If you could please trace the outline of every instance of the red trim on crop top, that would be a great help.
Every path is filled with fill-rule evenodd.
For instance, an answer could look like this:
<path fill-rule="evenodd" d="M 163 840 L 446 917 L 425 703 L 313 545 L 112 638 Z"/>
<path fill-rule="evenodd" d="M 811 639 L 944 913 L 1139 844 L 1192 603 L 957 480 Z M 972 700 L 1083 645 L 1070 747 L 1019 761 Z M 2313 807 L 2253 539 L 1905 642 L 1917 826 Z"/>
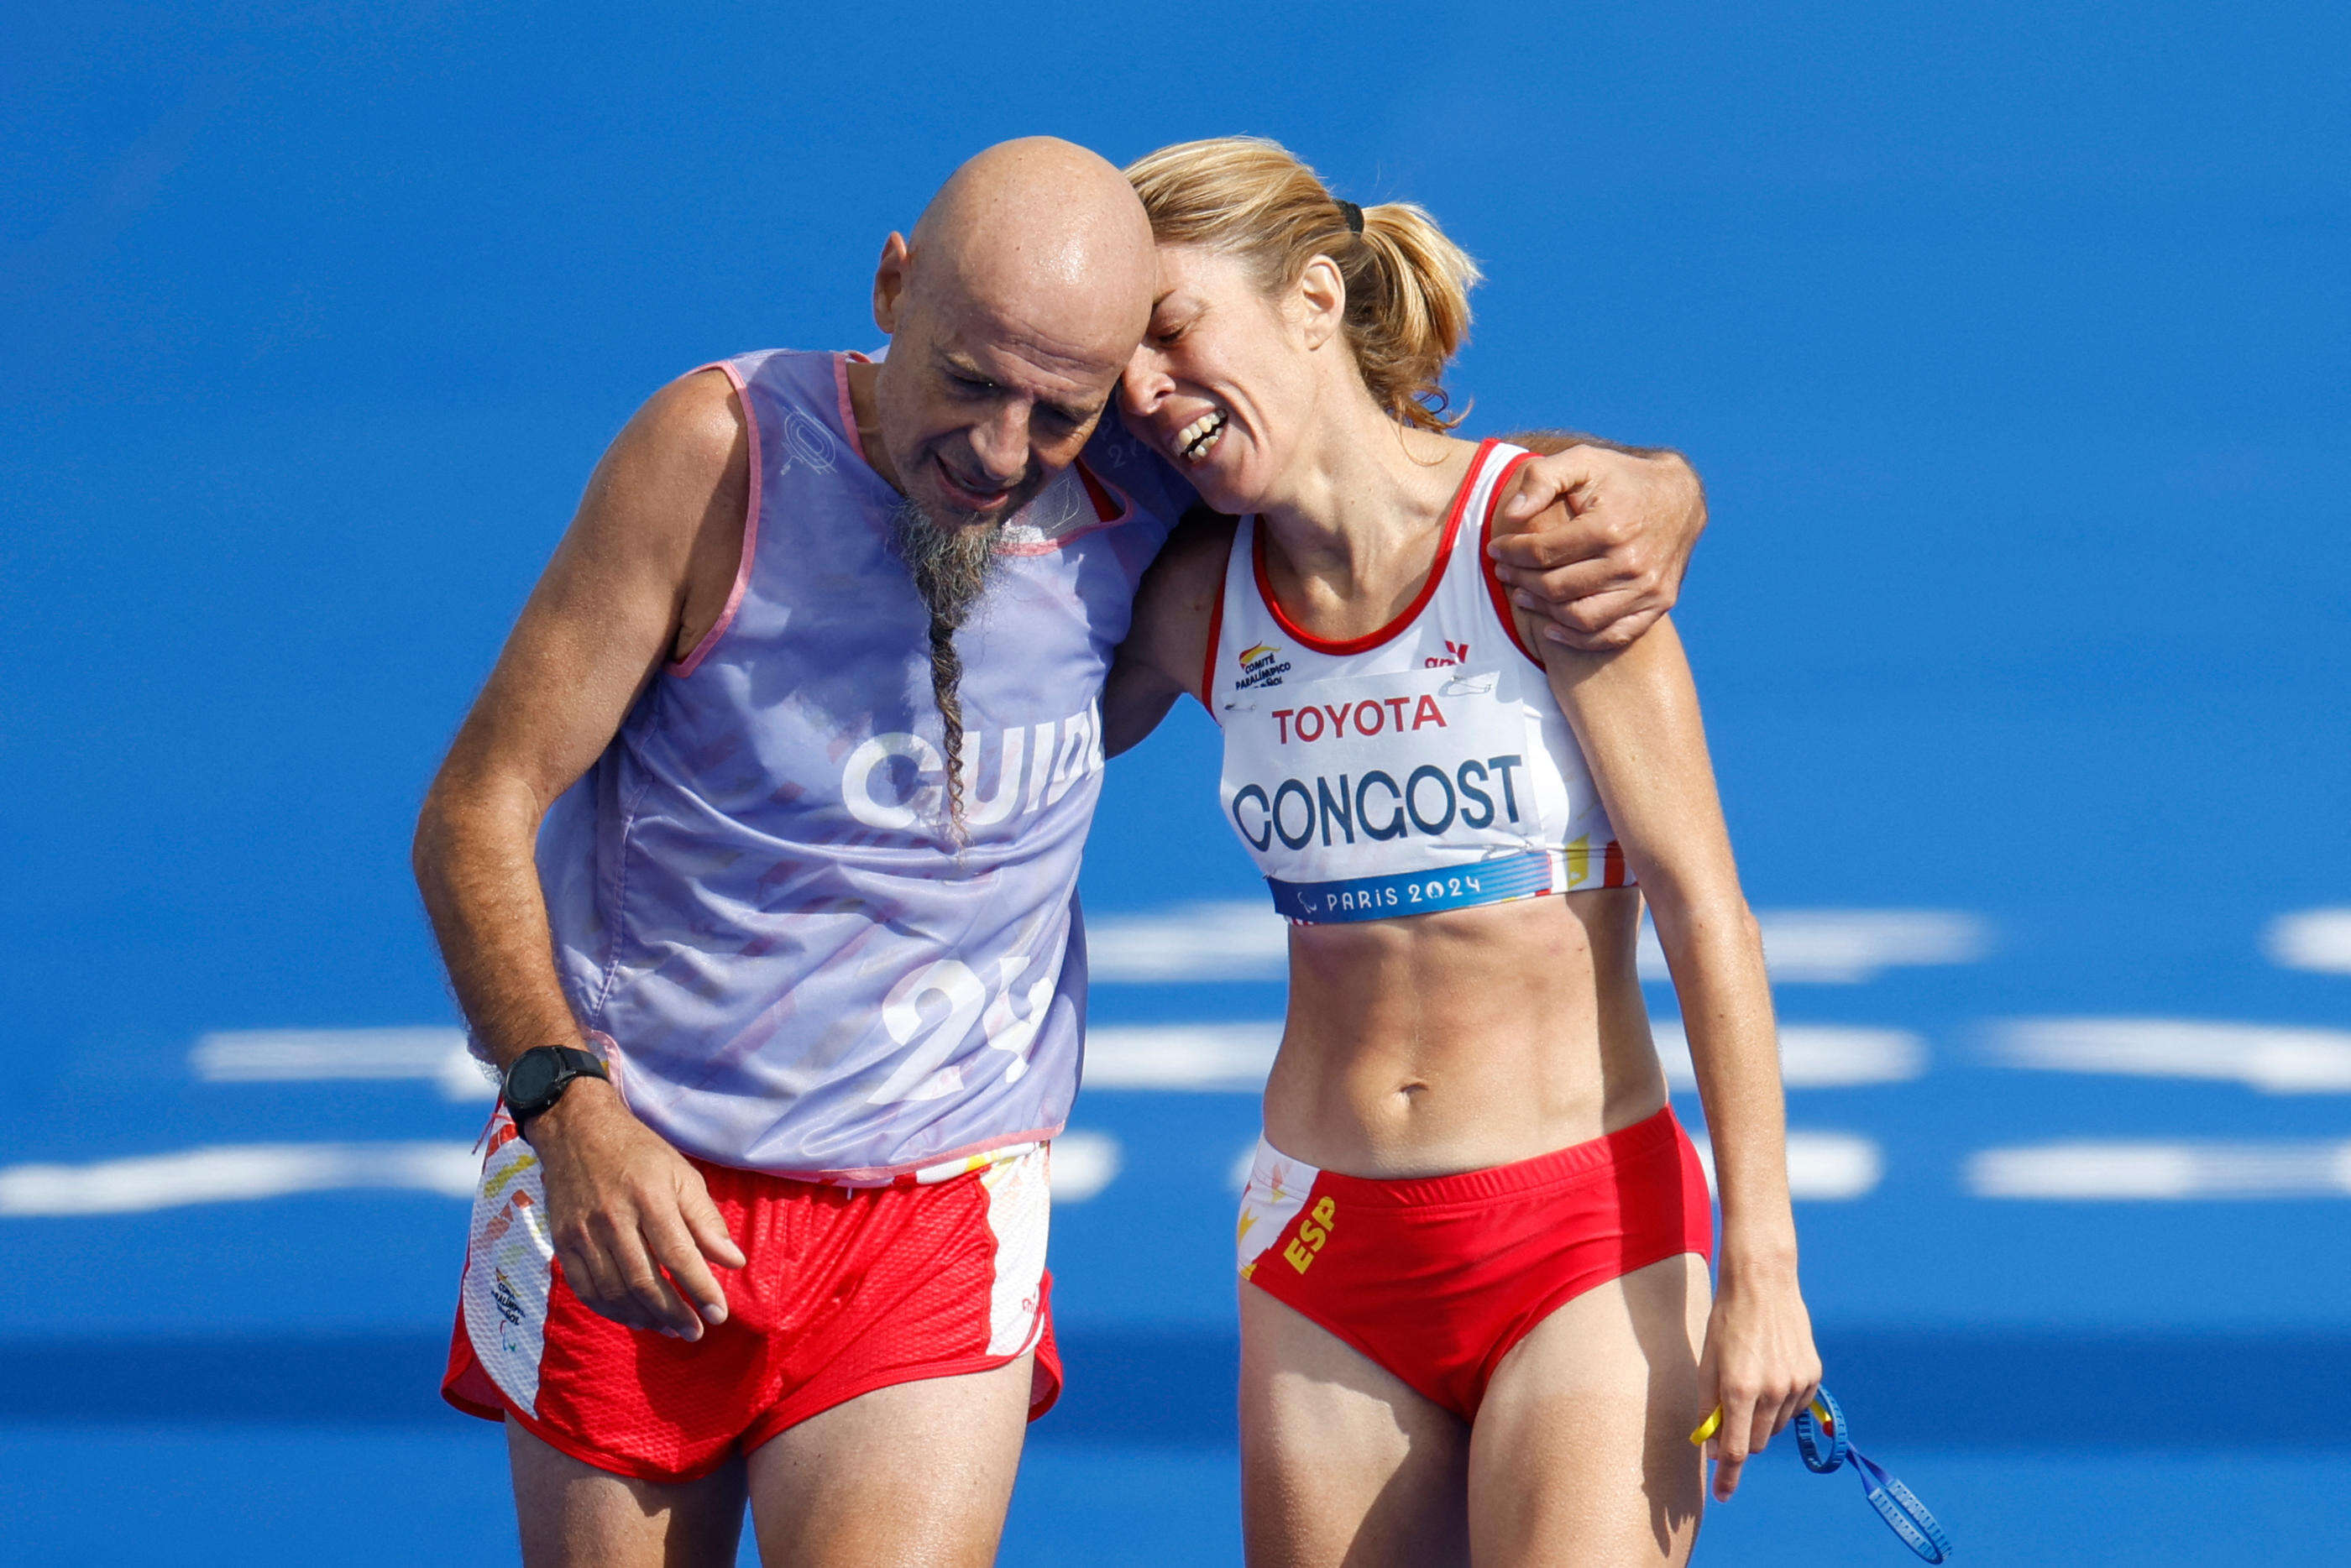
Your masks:
<path fill-rule="evenodd" d="M 1362 637 L 1341 640 L 1322 639 L 1296 624 L 1283 610 L 1275 596 L 1267 570 L 1264 522 L 1259 516 L 1253 529 L 1253 563 L 1256 586 L 1267 610 L 1284 632 L 1311 650 L 1327 655 L 1347 656 L 1369 651 L 1394 639 L 1411 625 L 1430 601 L 1444 575 L 1453 549 L 1467 501 L 1489 452 L 1499 442 L 1490 437 L 1481 442 L 1451 504 L 1427 576 L 1412 603 L 1388 624 Z"/>
<path fill-rule="evenodd" d="M 1228 536 L 1226 554 L 1217 576 L 1217 590 L 1213 598 L 1206 649 L 1203 660 L 1199 699 L 1212 718 L 1221 725 L 1221 720 L 1217 719 L 1214 701 L 1215 674 L 1225 596 L 1224 586 L 1229 576 L 1232 541 Z"/>
<path fill-rule="evenodd" d="M 1539 654 L 1523 639 L 1513 607 L 1496 573 L 1495 563 L 1490 554 L 1494 523 L 1503 495 L 1515 473 L 1535 455 L 1529 452 L 1513 460 L 1498 481 L 1482 527 L 1479 544 L 1480 568 L 1490 598 L 1504 630 L 1525 657 L 1540 668 L 1544 664 Z"/>

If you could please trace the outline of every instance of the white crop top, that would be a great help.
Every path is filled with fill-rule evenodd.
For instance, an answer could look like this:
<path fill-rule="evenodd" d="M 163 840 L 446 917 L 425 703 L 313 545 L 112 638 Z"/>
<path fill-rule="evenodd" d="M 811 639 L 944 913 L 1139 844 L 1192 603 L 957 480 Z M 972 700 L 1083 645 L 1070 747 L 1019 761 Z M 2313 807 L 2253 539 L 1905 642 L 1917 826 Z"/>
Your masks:
<path fill-rule="evenodd" d="M 1442 528 L 1427 585 L 1399 618 L 1374 633 L 1340 642 L 1317 638 L 1293 624 L 1273 598 L 1258 518 L 1238 523 L 1208 641 L 1203 689 L 1224 733 L 1220 802 L 1288 919 L 1311 924 L 1395 917 L 1630 883 L 1632 878 L 1583 758 L 1538 658 L 1520 640 L 1510 605 L 1485 556 L 1497 503 L 1528 452 L 1490 440 L 1481 444 Z"/>

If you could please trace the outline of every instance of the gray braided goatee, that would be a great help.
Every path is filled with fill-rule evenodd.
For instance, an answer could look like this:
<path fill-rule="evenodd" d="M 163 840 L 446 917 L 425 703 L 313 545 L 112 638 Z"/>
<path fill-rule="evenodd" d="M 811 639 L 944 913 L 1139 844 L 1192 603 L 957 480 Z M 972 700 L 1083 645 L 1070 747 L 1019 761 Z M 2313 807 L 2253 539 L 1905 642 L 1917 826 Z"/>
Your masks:
<path fill-rule="evenodd" d="M 957 628 L 934 610 L 928 626 L 933 693 L 941 717 L 951 840 L 959 847 L 968 844 L 968 832 L 965 814 L 965 781 L 961 764 L 964 726 L 959 691 L 963 671 L 961 658 L 953 639 Z"/>
<path fill-rule="evenodd" d="M 927 612 L 932 690 L 942 720 L 948 838 L 959 847 L 968 843 L 962 756 L 966 728 L 959 694 L 964 665 L 954 640 L 992 576 L 1000 524 L 940 527 L 910 502 L 900 507 L 893 530 L 895 547 Z"/>

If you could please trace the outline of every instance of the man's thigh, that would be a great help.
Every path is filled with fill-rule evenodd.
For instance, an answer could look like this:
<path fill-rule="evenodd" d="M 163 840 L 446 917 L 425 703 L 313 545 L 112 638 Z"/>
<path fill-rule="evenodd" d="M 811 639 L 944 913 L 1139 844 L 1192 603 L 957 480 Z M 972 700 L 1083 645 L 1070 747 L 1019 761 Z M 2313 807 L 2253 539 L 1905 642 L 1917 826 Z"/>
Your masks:
<path fill-rule="evenodd" d="M 1554 1311 L 1513 1347 L 1491 1378 L 1475 1424 L 1469 1469 L 1470 1531 L 1479 1568 L 1531 1568 L 1550 1564 L 1680 1564 L 1687 1560 L 1702 1507 L 1703 1457 L 1687 1439 L 1706 1413 L 1698 1363 L 1709 1303 L 1706 1260 L 1684 1253 L 1591 1290 Z"/>
<path fill-rule="evenodd" d="M 995 1560 L 1029 1416 L 1033 1357 L 1031 1353 L 989 1371 L 892 1385 L 842 1403 L 787 1429 L 752 1452 L 747 1465 L 752 1511 L 763 1563 L 793 1568 L 984 1568 Z"/>
<path fill-rule="evenodd" d="M 737 1557 L 745 1499 L 744 1466 L 737 1459 L 698 1480 L 666 1485 L 634 1480 L 593 1468 L 546 1443 L 509 1418 L 506 1427 L 525 1568 L 732 1568 Z"/>
<path fill-rule="evenodd" d="M 1262 1291 L 1245 1284 L 1240 1289 L 1241 1339 L 1240 1400 L 1244 1529 L 1249 1568 L 1437 1568 L 1468 1561 L 1465 1506 L 1468 1431 L 1459 1420 L 1333 1335 Z"/>

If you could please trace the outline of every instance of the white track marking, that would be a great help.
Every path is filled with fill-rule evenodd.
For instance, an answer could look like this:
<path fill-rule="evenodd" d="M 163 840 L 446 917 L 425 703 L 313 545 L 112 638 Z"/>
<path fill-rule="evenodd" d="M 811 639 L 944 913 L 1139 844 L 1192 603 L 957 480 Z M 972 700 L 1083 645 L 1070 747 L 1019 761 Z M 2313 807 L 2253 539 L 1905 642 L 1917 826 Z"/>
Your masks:
<path fill-rule="evenodd" d="M 410 1079 L 436 1083 L 450 1098 L 491 1098 L 496 1086 L 478 1070 L 456 1030 L 266 1031 L 206 1034 L 191 1055 L 197 1076 L 211 1083 Z M 1234 1023 L 1098 1026 L 1089 1033 L 1084 1082 L 1091 1087 L 1129 1090 L 1256 1092 L 1261 1088 L 1280 1042 L 1280 1022 L 1258 1020 Z M 1792 1088 L 1907 1082 L 1926 1071 L 1926 1044 L 1911 1033 L 1886 1029 L 1795 1024 L 1781 1029 L 1783 1076 Z M 1677 1088 L 1694 1085 L 1685 1040 L 1677 1021 L 1662 1018 L 1654 1029 L 1669 1080 Z"/>
<path fill-rule="evenodd" d="M 1979 1151 L 1966 1163 L 1966 1185 L 1978 1197 L 1998 1199 L 2102 1200 L 2269 1199 L 2351 1197 L 2351 1143 L 2210 1143 L 2083 1140 Z"/>
<path fill-rule="evenodd" d="M 2351 908 L 2328 908 L 2287 914 L 2273 920 L 2264 934 L 2263 949 L 2273 962 L 2286 968 L 2328 973 L 2351 974 Z"/>
<path fill-rule="evenodd" d="M 1785 909 L 1757 911 L 1770 977 L 1778 983 L 1864 984 L 1889 968 L 1966 964 L 1980 961 L 1991 947 L 1990 926 L 1979 917 L 1963 911 L 1904 909 Z M 1652 925 L 1644 920 L 1638 965 L 1643 980 L 1666 982 L 1671 976 Z"/>
<path fill-rule="evenodd" d="M 1088 918 L 1086 932 L 1090 980 L 1107 982 L 1219 981 L 1243 980 L 1281 980 L 1286 976 L 1288 925 L 1265 898 L 1184 904 L 1155 911 Z"/>
<path fill-rule="evenodd" d="M 1280 1042 L 1282 1026 L 1278 1021 L 1229 1023 L 1096 1027 L 1088 1033 L 1083 1081 L 1085 1088 L 1177 1091 L 1261 1091 Z"/>
<path fill-rule="evenodd" d="M 1116 1178 L 1123 1165 L 1121 1142 L 1109 1135 L 1087 1131 L 1065 1131 L 1051 1143 L 1049 1159 L 1051 1198 L 1055 1203 L 1081 1203 L 1096 1196 Z"/>
<path fill-rule="evenodd" d="M 435 1083 L 448 1098 L 495 1098 L 496 1086 L 466 1051 L 461 1031 L 432 1028 L 388 1028 L 332 1031 L 216 1032 L 201 1037 L 190 1056 L 196 1077 L 216 1083 L 413 1080 Z M 1255 1091 L 1261 1088 L 1281 1035 L 1280 1022 L 1250 1021 L 1245 1023 L 1097 1027 L 1089 1033 L 1085 1082 L 1092 1086 L 1128 1089 Z"/>
<path fill-rule="evenodd" d="M 1879 1144 L 1867 1137 L 1849 1133 L 1790 1129 L 1786 1136 L 1787 1163 L 1791 1197 L 1804 1201 L 1845 1201 L 1862 1198 L 1876 1188 L 1884 1175 L 1884 1160 Z M 1693 1140 L 1710 1190 L 1716 1188 L 1715 1168 L 1709 1141 L 1694 1136 Z"/>
<path fill-rule="evenodd" d="M 2009 1065 L 2032 1069 L 2123 1075 L 2234 1081 L 2269 1094 L 2351 1093 L 2351 1031 L 2156 1018 L 2018 1019 L 1998 1027 L 1991 1049 L 1994 1059 Z"/>
<path fill-rule="evenodd" d="M 198 1079 L 209 1082 L 303 1082 L 349 1080 L 416 1080 L 435 1083 L 447 1099 L 486 1101 L 496 1097 L 496 1085 L 467 1050 L 464 1032 L 455 1028 L 413 1026 L 334 1030 L 277 1030 L 213 1032 L 201 1036 L 191 1052 L 190 1064 Z"/>
<path fill-rule="evenodd" d="M 307 1192 L 365 1189 L 416 1189 L 457 1199 L 471 1199 L 480 1170 L 480 1157 L 472 1146 L 455 1141 L 224 1146 L 79 1164 L 26 1164 L 0 1168 L 0 1216 L 78 1216 L 149 1211 L 191 1205 L 268 1199 Z"/>
<path fill-rule="evenodd" d="M 1783 1083 L 1791 1088 L 1856 1086 L 1907 1082 L 1924 1075 L 1929 1060 L 1926 1044 L 1916 1033 L 1893 1029 L 1829 1025 L 1782 1024 L 1778 1032 Z M 1696 1087 L 1696 1077 L 1685 1033 L 1679 1020 L 1662 1017 L 1652 1022 L 1652 1033 L 1670 1086 L 1679 1091 Z"/>

